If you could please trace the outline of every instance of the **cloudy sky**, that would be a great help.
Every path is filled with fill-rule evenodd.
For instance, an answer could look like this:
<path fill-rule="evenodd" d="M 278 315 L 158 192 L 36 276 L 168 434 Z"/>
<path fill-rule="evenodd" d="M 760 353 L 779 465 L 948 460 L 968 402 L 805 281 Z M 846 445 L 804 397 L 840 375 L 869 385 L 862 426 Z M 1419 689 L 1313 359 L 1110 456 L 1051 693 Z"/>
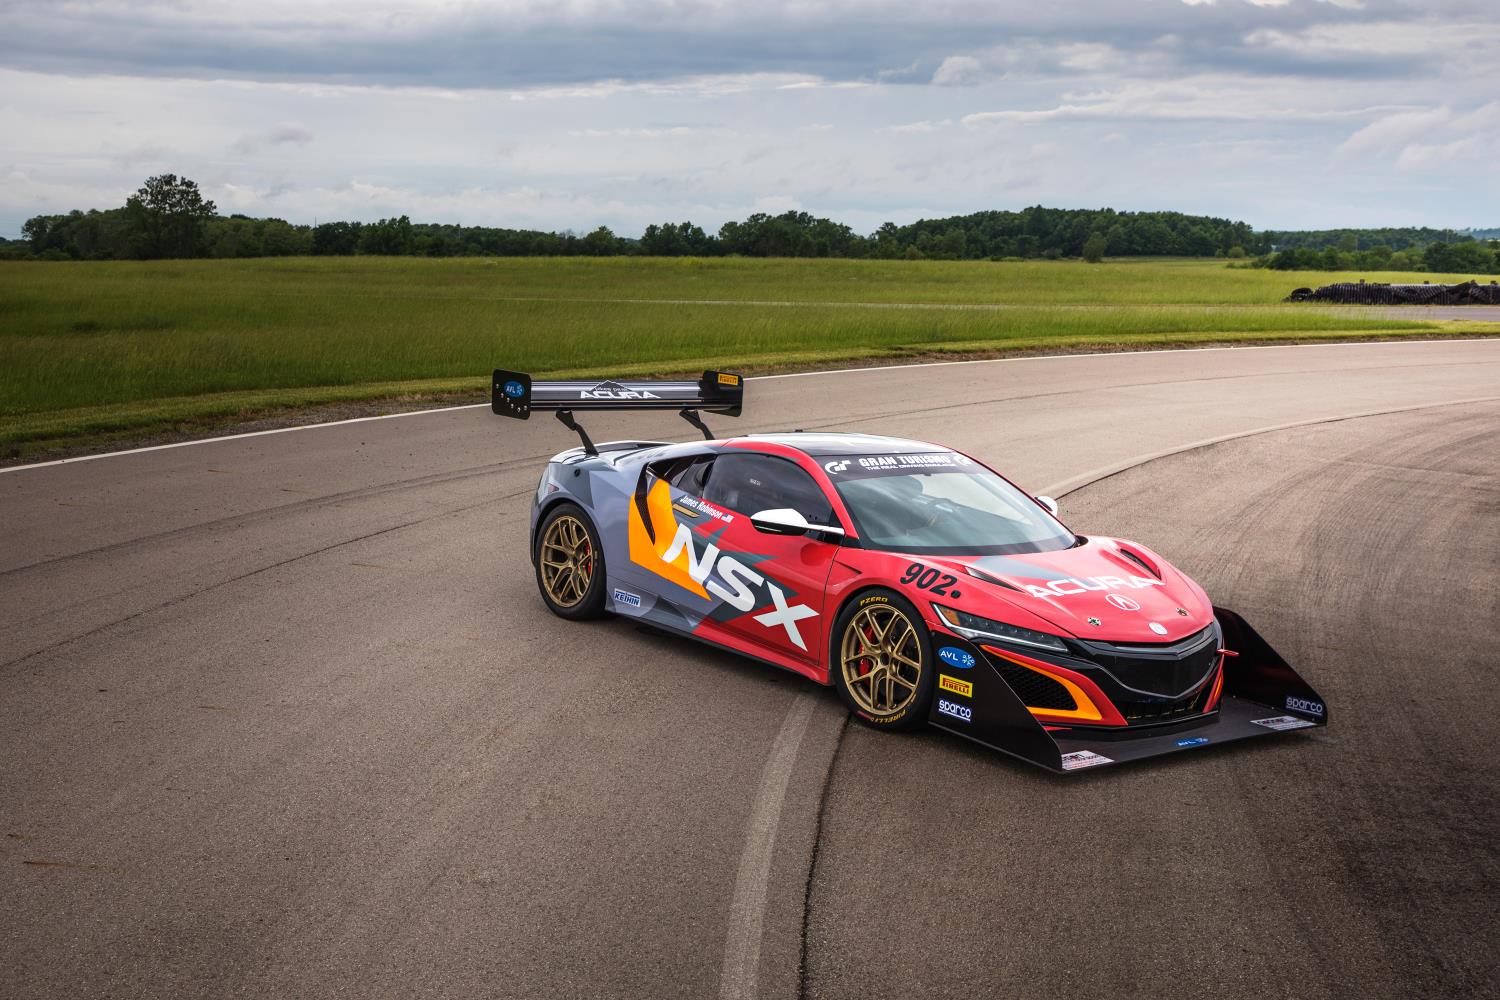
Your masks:
<path fill-rule="evenodd" d="M 1375 225 L 1500 226 L 1500 3 L 1495 0 L 571 0 L 254 0 L 0 0 L 0 235 L 14 236 L 33 214 L 118 205 L 149 174 L 171 171 L 195 178 L 223 210 L 308 222 L 408 214 L 415 220 L 582 230 L 601 224 L 634 236 L 649 222 L 690 219 L 709 228 L 758 210 L 808 209 L 870 232 L 878 223 L 1030 205 L 1177 210 L 1243 219 L 1262 229 Z"/>

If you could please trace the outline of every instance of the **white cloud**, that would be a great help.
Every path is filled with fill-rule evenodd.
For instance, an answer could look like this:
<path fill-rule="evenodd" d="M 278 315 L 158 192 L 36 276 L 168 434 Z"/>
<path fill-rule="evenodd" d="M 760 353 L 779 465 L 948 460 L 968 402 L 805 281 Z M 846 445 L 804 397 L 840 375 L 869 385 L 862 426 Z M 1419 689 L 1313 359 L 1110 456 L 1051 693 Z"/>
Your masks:
<path fill-rule="evenodd" d="M 937 86 L 964 86 L 976 84 L 985 78 L 985 70 L 977 58 L 965 55 L 957 55 L 946 58 L 933 74 L 931 82 Z"/>

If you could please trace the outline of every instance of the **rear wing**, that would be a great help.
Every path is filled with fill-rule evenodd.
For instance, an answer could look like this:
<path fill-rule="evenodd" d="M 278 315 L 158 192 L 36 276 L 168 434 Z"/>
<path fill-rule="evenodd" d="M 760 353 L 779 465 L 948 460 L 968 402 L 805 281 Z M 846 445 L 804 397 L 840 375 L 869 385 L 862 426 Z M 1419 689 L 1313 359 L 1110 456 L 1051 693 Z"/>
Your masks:
<path fill-rule="evenodd" d="M 596 455 L 597 451 L 585 431 L 573 420 L 573 411 L 614 410 L 675 410 L 711 439 L 712 435 L 699 416 L 701 411 L 739 417 L 743 404 L 744 378 L 740 374 L 706 370 L 698 380 L 591 380 L 535 381 L 526 373 L 497 369 L 493 373 L 491 407 L 494 414 L 525 420 L 534 411 L 555 411 L 560 421 L 579 434 L 587 453 Z"/>

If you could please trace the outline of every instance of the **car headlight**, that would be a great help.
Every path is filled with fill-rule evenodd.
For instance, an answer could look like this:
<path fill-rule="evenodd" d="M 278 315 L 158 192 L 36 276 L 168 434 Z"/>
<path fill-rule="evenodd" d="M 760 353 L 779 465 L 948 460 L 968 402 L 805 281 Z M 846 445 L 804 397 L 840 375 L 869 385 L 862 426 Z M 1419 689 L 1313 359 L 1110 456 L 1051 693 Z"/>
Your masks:
<path fill-rule="evenodd" d="M 932 607 L 942 621 L 955 632 L 969 639 L 988 639 L 1019 644 L 1063 652 L 1067 652 L 1068 647 L 1057 636 L 996 621 L 933 603 Z"/>

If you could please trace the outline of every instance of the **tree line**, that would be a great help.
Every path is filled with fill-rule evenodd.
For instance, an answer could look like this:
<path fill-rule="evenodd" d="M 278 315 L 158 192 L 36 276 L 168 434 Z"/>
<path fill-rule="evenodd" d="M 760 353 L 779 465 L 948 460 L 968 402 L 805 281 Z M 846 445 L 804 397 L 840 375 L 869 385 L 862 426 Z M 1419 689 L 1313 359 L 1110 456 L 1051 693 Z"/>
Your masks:
<path fill-rule="evenodd" d="M 1500 240 L 1459 239 L 1454 241 L 1435 241 L 1422 245 L 1408 245 L 1400 250 L 1379 242 L 1360 247 L 1355 233 L 1347 232 L 1337 245 L 1319 249 L 1295 245 L 1257 258 L 1249 265 L 1280 270 L 1377 271 L 1424 271 L 1438 273 L 1500 274 Z"/>
<path fill-rule="evenodd" d="M 638 239 L 618 236 L 603 225 L 586 234 L 413 222 L 406 215 L 370 223 L 334 221 L 309 226 L 236 214 L 222 216 L 191 180 L 168 174 L 150 178 L 121 208 L 36 216 L 24 223 L 24 241 L 6 241 L 0 255 L 46 259 L 132 259 L 374 255 L 448 256 L 725 256 L 967 260 L 1025 258 L 1172 256 L 1243 258 L 1265 266 L 1280 266 L 1284 254 L 1330 248 L 1347 251 L 1397 254 L 1462 240 L 1454 231 L 1428 229 L 1257 233 L 1245 222 L 1172 212 L 1118 212 L 1112 209 L 1058 209 L 1035 206 L 1016 211 L 987 211 L 902 225 L 887 223 L 865 236 L 846 225 L 799 211 L 756 215 L 725 223 L 714 234 L 689 221 L 649 225 Z"/>

